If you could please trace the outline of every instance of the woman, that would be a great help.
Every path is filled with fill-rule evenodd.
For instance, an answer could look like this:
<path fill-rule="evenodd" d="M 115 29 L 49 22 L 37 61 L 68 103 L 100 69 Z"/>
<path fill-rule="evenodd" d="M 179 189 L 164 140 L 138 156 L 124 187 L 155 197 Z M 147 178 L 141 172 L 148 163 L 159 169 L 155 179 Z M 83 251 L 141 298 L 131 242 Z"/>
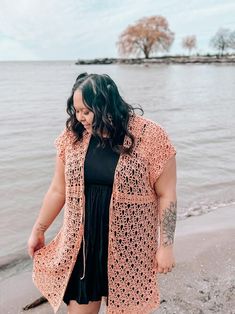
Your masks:
<path fill-rule="evenodd" d="M 46 195 L 43 204 L 28 241 L 28 254 L 33 257 L 33 282 L 48 300 L 56 313 L 62 301 L 66 302 L 69 314 L 98 313 L 103 297 L 106 302 L 107 314 L 124 314 L 149 313 L 159 307 L 160 301 L 156 274 L 170 272 L 175 265 L 173 247 L 176 218 L 176 151 L 164 129 L 156 123 L 135 113 L 134 108 L 123 100 L 114 81 L 106 74 L 102 75 L 82 73 L 77 78 L 67 103 L 67 112 L 69 116 L 65 128 L 55 141 L 57 156 L 54 178 Z M 62 227 L 53 240 L 45 245 L 44 234 L 64 205 L 64 218 Z"/>

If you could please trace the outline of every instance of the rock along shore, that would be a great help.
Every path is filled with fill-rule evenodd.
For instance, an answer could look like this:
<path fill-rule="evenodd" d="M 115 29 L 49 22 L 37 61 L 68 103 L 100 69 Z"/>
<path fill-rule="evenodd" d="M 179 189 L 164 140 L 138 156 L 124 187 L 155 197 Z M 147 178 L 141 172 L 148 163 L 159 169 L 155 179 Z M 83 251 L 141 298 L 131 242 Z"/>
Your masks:
<path fill-rule="evenodd" d="M 149 59 L 143 58 L 107 58 L 85 59 L 78 59 L 74 64 L 80 65 L 109 64 L 142 64 L 146 65 L 151 64 L 186 64 L 190 63 L 193 64 L 200 63 L 198 64 L 219 63 L 235 63 L 235 55 L 228 55 L 221 57 L 215 55 L 211 56 L 170 56 L 150 58 Z"/>

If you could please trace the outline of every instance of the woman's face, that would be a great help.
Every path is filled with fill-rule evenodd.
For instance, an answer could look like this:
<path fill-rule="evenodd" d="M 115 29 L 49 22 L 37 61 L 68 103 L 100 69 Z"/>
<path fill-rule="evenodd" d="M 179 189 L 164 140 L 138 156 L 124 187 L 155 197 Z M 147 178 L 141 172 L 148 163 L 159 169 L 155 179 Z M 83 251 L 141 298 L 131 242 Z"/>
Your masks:
<path fill-rule="evenodd" d="M 94 116 L 94 114 L 90 109 L 85 106 L 83 101 L 82 99 L 82 95 L 80 90 L 76 90 L 74 93 L 73 98 L 73 102 L 76 114 L 76 119 L 80 122 L 82 123 L 86 130 L 90 133 L 92 132 L 92 124 Z"/>

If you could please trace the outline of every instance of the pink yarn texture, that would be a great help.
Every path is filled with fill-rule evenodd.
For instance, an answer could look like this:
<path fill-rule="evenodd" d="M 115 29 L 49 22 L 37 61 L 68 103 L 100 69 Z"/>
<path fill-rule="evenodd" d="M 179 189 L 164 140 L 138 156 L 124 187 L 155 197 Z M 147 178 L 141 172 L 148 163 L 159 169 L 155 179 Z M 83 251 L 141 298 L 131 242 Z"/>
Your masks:
<path fill-rule="evenodd" d="M 176 154 L 176 150 L 163 127 L 149 119 L 135 114 L 129 118 L 128 128 L 135 138 L 135 145 L 131 156 L 123 154 L 120 155 L 115 171 L 111 200 L 110 204 L 108 262 L 108 305 L 106 309 L 106 314 L 148 314 L 159 307 L 160 300 L 155 263 L 156 253 L 158 248 L 159 216 L 159 199 L 154 189 L 154 184 L 162 172 L 167 161 Z M 64 216 L 63 223 L 58 233 L 48 244 L 36 251 L 34 256 L 32 278 L 34 283 L 41 293 L 47 298 L 55 313 L 58 311 L 81 245 L 84 229 L 83 221 L 85 204 L 84 187 L 84 162 L 91 134 L 84 130 L 83 139 L 77 143 L 73 145 L 74 134 L 65 128 L 55 141 L 58 154 L 65 166 L 66 199 L 64 207 Z M 125 135 L 124 146 L 130 146 L 130 139 Z"/>

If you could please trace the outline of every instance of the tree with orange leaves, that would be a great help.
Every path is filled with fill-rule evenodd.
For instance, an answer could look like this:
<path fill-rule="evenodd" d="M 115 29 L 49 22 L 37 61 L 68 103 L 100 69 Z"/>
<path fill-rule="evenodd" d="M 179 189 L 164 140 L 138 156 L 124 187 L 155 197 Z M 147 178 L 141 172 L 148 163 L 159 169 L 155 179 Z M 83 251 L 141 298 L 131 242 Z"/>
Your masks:
<path fill-rule="evenodd" d="M 182 47 L 188 50 L 189 52 L 189 54 L 191 54 L 191 50 L 196 48 L 197 43 L 196 36 L 194 35 L 190 35 L 192 36 L 187 36 L 182 39 Z"/>
<path fill-rule="evenodd" d="M 145 17 L 137 21 L 135 25 L 131 25 L 127 27 L 120 36 L 117 43 L 118 49 L 119 54 L 125 56 L 134 55 L 139 56 L 144 53 L 145 58 L 149 58 L 150 54 L 154 52 L 163 51 L 169 51 L 170 48 L 174 40 L 174 34 L 169 28 L 168 22 L 165 17 L 159 16 L 153 16 L 149 17 Z"/>

